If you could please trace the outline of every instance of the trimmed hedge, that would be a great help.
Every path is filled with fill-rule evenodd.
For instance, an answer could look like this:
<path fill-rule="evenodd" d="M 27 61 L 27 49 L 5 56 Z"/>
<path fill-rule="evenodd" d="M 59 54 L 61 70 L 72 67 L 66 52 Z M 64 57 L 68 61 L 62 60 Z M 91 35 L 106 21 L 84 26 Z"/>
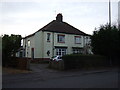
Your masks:
<path fill-rule="evenodd" d="M 110 65 L 109 64 L 109 62 L 106 57 L 98 55 L 83 55 L 77 54 L 74 54 L 70 55 L 66 55 L 62 57 L 64 62 L 64 69 L 68 69 L 83 68 L 89 68 L 102 67 Z"/>

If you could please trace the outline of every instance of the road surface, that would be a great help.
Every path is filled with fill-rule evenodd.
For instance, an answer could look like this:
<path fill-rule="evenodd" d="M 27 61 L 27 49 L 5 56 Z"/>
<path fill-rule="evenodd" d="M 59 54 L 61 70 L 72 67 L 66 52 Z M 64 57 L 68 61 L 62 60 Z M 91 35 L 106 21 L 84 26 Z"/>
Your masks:
<path fill-rule="evenodd" d="M 31 73 L 26 74 L 10 75 L 9 76 L 7 75 L 3 76 L 3 88 L 118 88 L 118 74 L 117 70 L 110 70 L 112 71 L 108 71 L 93 73 L 82 73 L 76 72 L 78 73 L 73 72 L 74 74 L 72 75 L 71 73 L 61 72 L 53 72 L 52 74 L 52 72 L 48 74 L 46 73 L 41 74 L 41 72 Z"/>

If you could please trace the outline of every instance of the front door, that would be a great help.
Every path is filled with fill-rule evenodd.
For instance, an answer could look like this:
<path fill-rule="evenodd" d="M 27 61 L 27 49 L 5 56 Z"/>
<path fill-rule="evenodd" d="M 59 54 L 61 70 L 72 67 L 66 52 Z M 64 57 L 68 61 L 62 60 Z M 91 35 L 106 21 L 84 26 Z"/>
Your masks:
<path fill-rule="evenodd" d="M 31 58 L 34 59 L 34 48 L 31 48 Z"/>

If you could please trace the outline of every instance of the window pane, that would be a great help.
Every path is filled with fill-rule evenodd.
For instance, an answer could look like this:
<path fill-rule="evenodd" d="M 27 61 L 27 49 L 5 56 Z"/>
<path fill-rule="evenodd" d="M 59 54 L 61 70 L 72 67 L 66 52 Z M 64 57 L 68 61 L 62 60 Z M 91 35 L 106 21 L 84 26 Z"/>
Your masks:
<path fill-rule="evenodd" d="M 61 55 L 61 53 L 60 51 L 58 55 Z"/>
<path fill-rule="evenodd" d="M 57 55 L 61 56 L 66 55 L 66 49 L 58 48 L 60 49 L 56 49 L 56 55 Z"/>
<path fill-rule="evenodd" d="M 56 56 L 57 55 L 60 53 L 56 52 Z"/>
<path fill-rule="evenodd" d="M 75 43 L 80 43 L 80 37 L 75 37 Z"/>
<path fill-rule="evenodd" d="M 63 35 L 58 35 L 58 42 L 65 42 L 65 36 Z"/>
<path fill-rule="evenodd" d="M 50 33 L 47 33 L 47 41 L 50 41 Z"/>

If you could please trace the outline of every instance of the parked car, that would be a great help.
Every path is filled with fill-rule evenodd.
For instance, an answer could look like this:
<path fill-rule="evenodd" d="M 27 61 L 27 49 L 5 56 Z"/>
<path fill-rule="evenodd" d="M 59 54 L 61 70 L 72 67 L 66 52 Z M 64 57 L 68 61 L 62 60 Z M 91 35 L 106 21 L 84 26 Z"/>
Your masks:
<path fill-rule="evenodd" d="M 53 61 L 58 61 L 62 60 L 62 57 L 60 56 L 55 56 L 50 59 Z"/>

